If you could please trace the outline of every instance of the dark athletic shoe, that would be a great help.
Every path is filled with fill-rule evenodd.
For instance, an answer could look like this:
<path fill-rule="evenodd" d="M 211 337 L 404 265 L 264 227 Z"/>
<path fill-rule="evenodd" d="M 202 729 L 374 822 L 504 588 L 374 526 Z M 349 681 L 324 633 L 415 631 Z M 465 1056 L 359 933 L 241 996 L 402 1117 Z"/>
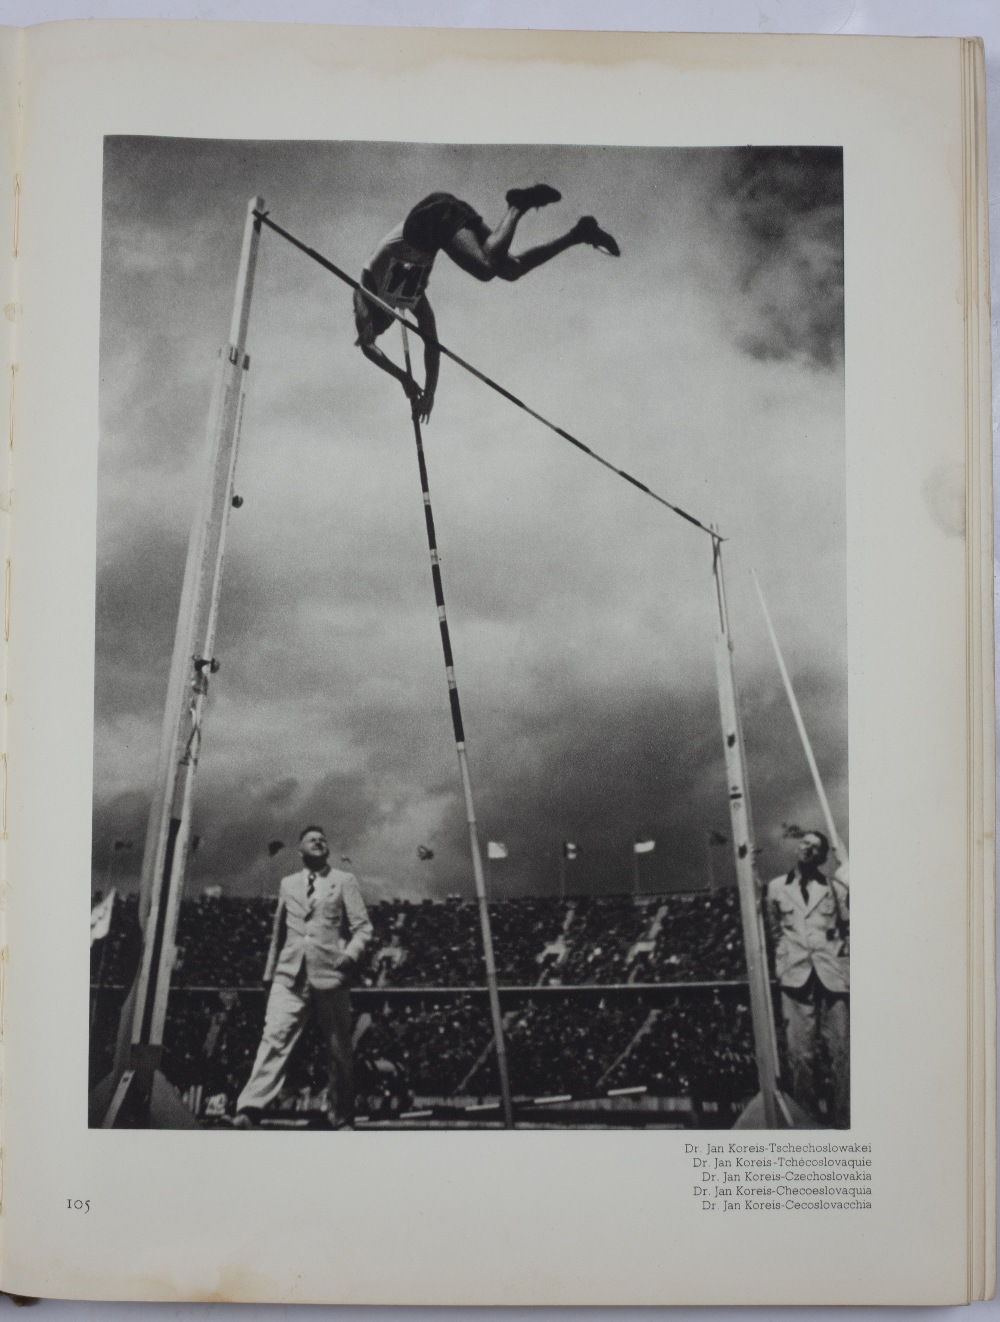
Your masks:
<path fill-rule="evenodd" d="M 537 184 L 531 187 L 523 189 L 511 189 L 506 193 L 506 203 L 523 211 L 544 206 L 561 200 L 561 193 L 556 189 L 544 184 Z"/>
<path fill-rule="evenodd" d="M 246 1111 L 241 1111 L 237 1113 L 232 1122 L 232 1127 L 235 1129 L 248 1130 L 256 1128 L 252 1118 Z"/>
<path fill-rule="evenodd" d="M 600 228 L 594 216 L 584 216 L 578 222 L 573 231 L 574 236 L 586 243 L 609 255 L 616 257 L 620 256 L 620 249 L 612 236 Z"/>

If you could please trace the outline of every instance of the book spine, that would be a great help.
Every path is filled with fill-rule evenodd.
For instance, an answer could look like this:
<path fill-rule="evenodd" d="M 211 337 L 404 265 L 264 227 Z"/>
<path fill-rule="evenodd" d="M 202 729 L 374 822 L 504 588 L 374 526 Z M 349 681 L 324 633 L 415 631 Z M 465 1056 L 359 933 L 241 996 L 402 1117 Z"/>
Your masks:
<path fill-rule="evenodd" d="M 2 308 L 2 368 L 7 398 L 7 417 L 0 448 L 0 561 L 3 567 L 3 609 L 0 648 L 0 691 L 4 695 L 0 711 L 0 1285 L 3 1271 L 3 1223 L 6 1207 L 4 1192 L 4 1160 L 6 1150 L 4 1044 L 8 1009 L 6 978 L 9 956 L 7 921 L 8 869 L 8 791 L 11 761 L 8 743 L 9 677 L 13 576 L 11 545 L 20 312 L 19 287 L 20 209 L 25 32 L 6 30 L 0 52 L 0 110 L 6 141 L 0 140 L 0 151 L 5 166 L 0 191 L 0 261 L 3 273 Z"/>
<path fill-rule="evenodd" d="M 968 1288 L 970 1301 L 992 1298 L 996 1286 L 996 1172 L 995 903 L 995 771 L 993 601 L 993 512 L 989 258 L 984 47 L 978 38 L 961 42 L 961 86 L 962 90 L 966 396 L 966 546 L 968 591 L 966 648 L 968 689 L 969 901 L 968 1003 L 969 1007 Z"/>

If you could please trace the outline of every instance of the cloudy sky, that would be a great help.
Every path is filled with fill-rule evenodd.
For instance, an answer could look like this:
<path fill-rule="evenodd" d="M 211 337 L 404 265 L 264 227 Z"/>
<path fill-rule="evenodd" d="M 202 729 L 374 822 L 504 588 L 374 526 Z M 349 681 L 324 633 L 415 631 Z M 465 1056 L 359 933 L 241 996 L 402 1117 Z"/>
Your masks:
<path fill-rule="evenodd" d="M 95 883 L 133 884 L 140 863 L 187 541 L 204 453 L 205 423 L 218 357 L 228 332 L 246 201 L 260 192 L 276 221 L 356 274 L 375 243 L 428 191 L 452 190 L 496 224 L 507 188 L 545 180 L 563 191 L 563 202 L 525 217 L 513 250 L 553 237 L 590 212 L 619 240 L 620 260 L 579 246 L 516 283 L 477 283 L 440 255 L 428 289 L 442 340 L 564 427 L 727 536 L 726 569 L 762 872 L 785 865 L 782 822 L 819 823 L 819 812 L 751 583 L 754 566 L 767 595 L 841 832 L 848 833 L 842 246 L 840 153 L 817 150 L 703 150 L 186 141 L 119 137 L 106 142 L 102 317 L 95 756 Z M 264 231 L 250 329 L 251 373 L 236 485 L 246 504 L 231 519 L 213 678 L 197 785 L 190 892 L 217 881 L 231 894 L 268 892 L 295 860 L 291 849 L 269 860 L 266 843 L 320 820 L 373 896 L 472 894 L 467 839 L 428 564 L 413 440 L 404 393 L 355 349 L 349 290 L 275 235 Z M 595 464 L 446 361 L 425 443 L 482 840 L 503 839 L 511 856 L 491 873 L 496 896 L 553 891 L 562 839 L 580 844 L 569 885 L 591 893 L 629 889 L 633 838 L 656 838 L 639 880 L 647 890 L 705 884 L 707 830 L 729 831 L 714 665 L 710 539 Z M 714 850 L 718 878 L 732 877 L 730 851 Z M 398 357 L 399 337 L 392 329 L 381 343 Z M 112 856 L 114 839 L 136 843 Z"/>

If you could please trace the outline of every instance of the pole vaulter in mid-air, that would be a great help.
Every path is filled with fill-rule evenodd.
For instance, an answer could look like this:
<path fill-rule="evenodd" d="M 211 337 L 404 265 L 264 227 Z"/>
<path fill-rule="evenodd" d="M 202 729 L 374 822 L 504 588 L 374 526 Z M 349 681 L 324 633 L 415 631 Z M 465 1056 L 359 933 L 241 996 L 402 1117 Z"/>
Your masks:
<path fill-rule="evenodd" d="M 354 291 L 354 306 L 359 345 L 367 358 L 399 382 L 414 406 L 420 423 L 428 421 L 433 405 L 440 363 L 435 318 L 425 292 L 437 253 L 443 250 L 463 270 L 484 283 L 496 278 L 513 282 L 575 245 L 589 245 L 612 256 L 621 255 L 616 241 L 590 216 L 584 216 L 564 235 L 514 255 L 509 251 L 518 225 L 526 211 L 558 202 L 562 194 L 546 183 L 506 192 L 507 211 L 493 231 L 469 204 L 447 192 L 435 192 L 422 199 L 378 245 L 361 271 L 361 288 Z M 425 341 L 425 381 L 422 389 L 411 374 L 396 365 L 374 342 L 392 325 L 393 319 L 380 304 L 412 312 Z M 369 291 L 376 299 L 367 298 L 364 291 Z"/>

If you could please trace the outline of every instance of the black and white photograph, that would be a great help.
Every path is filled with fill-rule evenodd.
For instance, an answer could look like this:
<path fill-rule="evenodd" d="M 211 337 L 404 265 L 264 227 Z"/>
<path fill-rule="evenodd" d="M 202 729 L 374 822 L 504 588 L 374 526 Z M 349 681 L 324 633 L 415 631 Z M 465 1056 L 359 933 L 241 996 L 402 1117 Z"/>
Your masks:
<path fill-rule="evenodd" d="M 531 1129 L 849 1129 L 851 1118 L 843 152 L 837 144 L 698 147 L 254 140 L 116 136 L 104 138 L 88 1107 L 91 1127 L 275 1131 Z"/>

